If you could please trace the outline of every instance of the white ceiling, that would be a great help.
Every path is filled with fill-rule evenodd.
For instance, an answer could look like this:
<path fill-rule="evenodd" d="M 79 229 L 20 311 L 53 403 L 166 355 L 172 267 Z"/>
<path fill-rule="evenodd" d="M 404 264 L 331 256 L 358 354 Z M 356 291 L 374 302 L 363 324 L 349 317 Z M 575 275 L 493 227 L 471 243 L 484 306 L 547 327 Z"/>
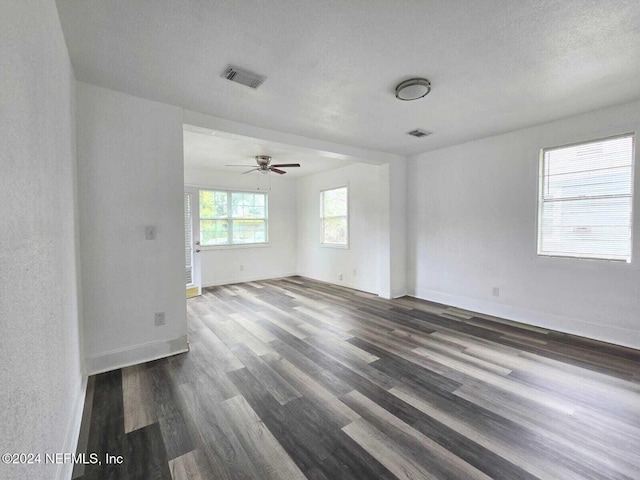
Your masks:
<path fill-rule="evenodd" d="M 239 122 L 341 144 L 406 155 L 421 152 L 640 98 L 640 3 L 636 0 L 547 0 L 531 1 L 497 0 L 403 0 L 286 0 L 174 1 L 57 0 L 61 19 L 76 76 L 79 80 Z M 433 91 L 421 101 L 403 102 L 396 100 L 392 91 L 398 82 L 412 76 L 425 76 L 432 81 Z M 229 63 L 268 76 L 266 81 L 257 91 L 220 78 Z M 436 132 L 431 137 L 416 139 L 405 134 L 416 127 Z"/>
<path fill-rule="evenodd" d="M 256 165 L 255 156 L 260 155 L 271 155 L 273 164 L 290 163 L 300 163 L 301 167 L 297 168 L 282 168 L 286 173 L 283 178 L 295 178 L 341 167 L 353 163 L 349 160 L 314 150 L 300 147 L 296 147 L 259 139 L 219 132 L 204 128 L 185 125 L 184 134 L 184 169 L 203 168 L 221 170 L 239 175 Z M 227 167 L 226 164 L 241 164 L 250 165 L 246 168 L 238 167 Z"/>

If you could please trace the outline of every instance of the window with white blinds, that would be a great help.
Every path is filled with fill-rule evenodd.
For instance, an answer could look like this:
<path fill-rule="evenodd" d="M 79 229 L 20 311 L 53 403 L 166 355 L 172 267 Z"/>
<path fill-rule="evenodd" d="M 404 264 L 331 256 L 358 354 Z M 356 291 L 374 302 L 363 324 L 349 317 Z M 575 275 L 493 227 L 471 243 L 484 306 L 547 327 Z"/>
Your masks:
<path fill-rule="evenodd" d="M 622 136 L 564 147 L 544 149 L 541 156 L 539 202 L 538 255 L 614 260 L 631 262 L 633 180 L 634 160 L 634 136 L 630 134 Z"/>
<path fill-rule="evenodd" d="M 191 195 L 188 193 L 184 193 L 184 206 L 185 250 L 186 281 L 186 285 L 191 285 L 193 282 L 193 267 L 192 236 L 193 238 L 192 229 L 192 224 Z"/>

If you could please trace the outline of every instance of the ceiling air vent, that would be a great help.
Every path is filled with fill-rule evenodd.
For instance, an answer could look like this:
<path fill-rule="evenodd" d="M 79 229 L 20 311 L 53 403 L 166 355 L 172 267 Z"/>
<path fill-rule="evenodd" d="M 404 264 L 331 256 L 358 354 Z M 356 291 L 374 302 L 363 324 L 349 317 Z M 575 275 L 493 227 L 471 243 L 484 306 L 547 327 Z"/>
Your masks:
<path fill-rule="evenodd" d="M 221 76 L 229 80 L 255 89 L 263 83 L 266 79 L 266 77 L 238 68 L 234 66 L 229 66 Z"/>
<path fill-rule="evenodd" d="M 416 129 L 409 132 L 407 133 L 410 135 L 419 138 L 427 136 L 432 134 L 433 132 L 428 131 L 420 129 Z"/>

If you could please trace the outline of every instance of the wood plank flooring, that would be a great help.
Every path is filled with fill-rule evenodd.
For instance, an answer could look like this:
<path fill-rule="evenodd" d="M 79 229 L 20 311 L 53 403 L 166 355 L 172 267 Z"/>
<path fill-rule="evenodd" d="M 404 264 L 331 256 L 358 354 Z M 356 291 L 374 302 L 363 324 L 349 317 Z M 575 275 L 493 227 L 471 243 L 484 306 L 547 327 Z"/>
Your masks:
<path fill-rule="evenodd" d="M 620 347 L 406 297 L 390 301 L 372 295 L 297 277 L 203 289 L 203 296 L 188 300 L 190 353 L 91 377 L 79 452 L 124 456 L 123 465 L 86 465 L 75 470 L 74 478 L 147 480 L 272 479 L 537 479 L 640 479 L 640 352 Z"/>

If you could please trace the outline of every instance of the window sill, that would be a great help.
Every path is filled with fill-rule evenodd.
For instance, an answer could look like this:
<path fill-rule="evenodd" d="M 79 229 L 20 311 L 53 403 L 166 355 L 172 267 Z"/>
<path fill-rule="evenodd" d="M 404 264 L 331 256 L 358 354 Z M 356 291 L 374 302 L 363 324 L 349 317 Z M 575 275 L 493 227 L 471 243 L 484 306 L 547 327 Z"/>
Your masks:
<path fill-rule="evenodd" d="M 623 259 L 611 259 L 592 257 L 583 257 L 564 255 L 556 255 L 542 254 L 538 253 L 536 256 L 538 259 L 575 261 L 599 263 L 616 264 L 627 265 L 631 265 L 631 262 Z"/>
<path fill-rule="evenodd" d="M 349 245 L 333 244 L 328 244 L 322 243 L 321 242 L 320 247 L 329 248 L 340 249 L 347 250 L 349 249 Z"/>
<path fill-rule="evenodd" d="M 252 244 L 244 244 L 222 245 L 214 245 L 202 246 L 196 247 L 203 251 L 212 251 L 221 250 L 236 249 L 259 248 L 264 248 L 271 247 L 270 243 L 256 243 Z"/>

